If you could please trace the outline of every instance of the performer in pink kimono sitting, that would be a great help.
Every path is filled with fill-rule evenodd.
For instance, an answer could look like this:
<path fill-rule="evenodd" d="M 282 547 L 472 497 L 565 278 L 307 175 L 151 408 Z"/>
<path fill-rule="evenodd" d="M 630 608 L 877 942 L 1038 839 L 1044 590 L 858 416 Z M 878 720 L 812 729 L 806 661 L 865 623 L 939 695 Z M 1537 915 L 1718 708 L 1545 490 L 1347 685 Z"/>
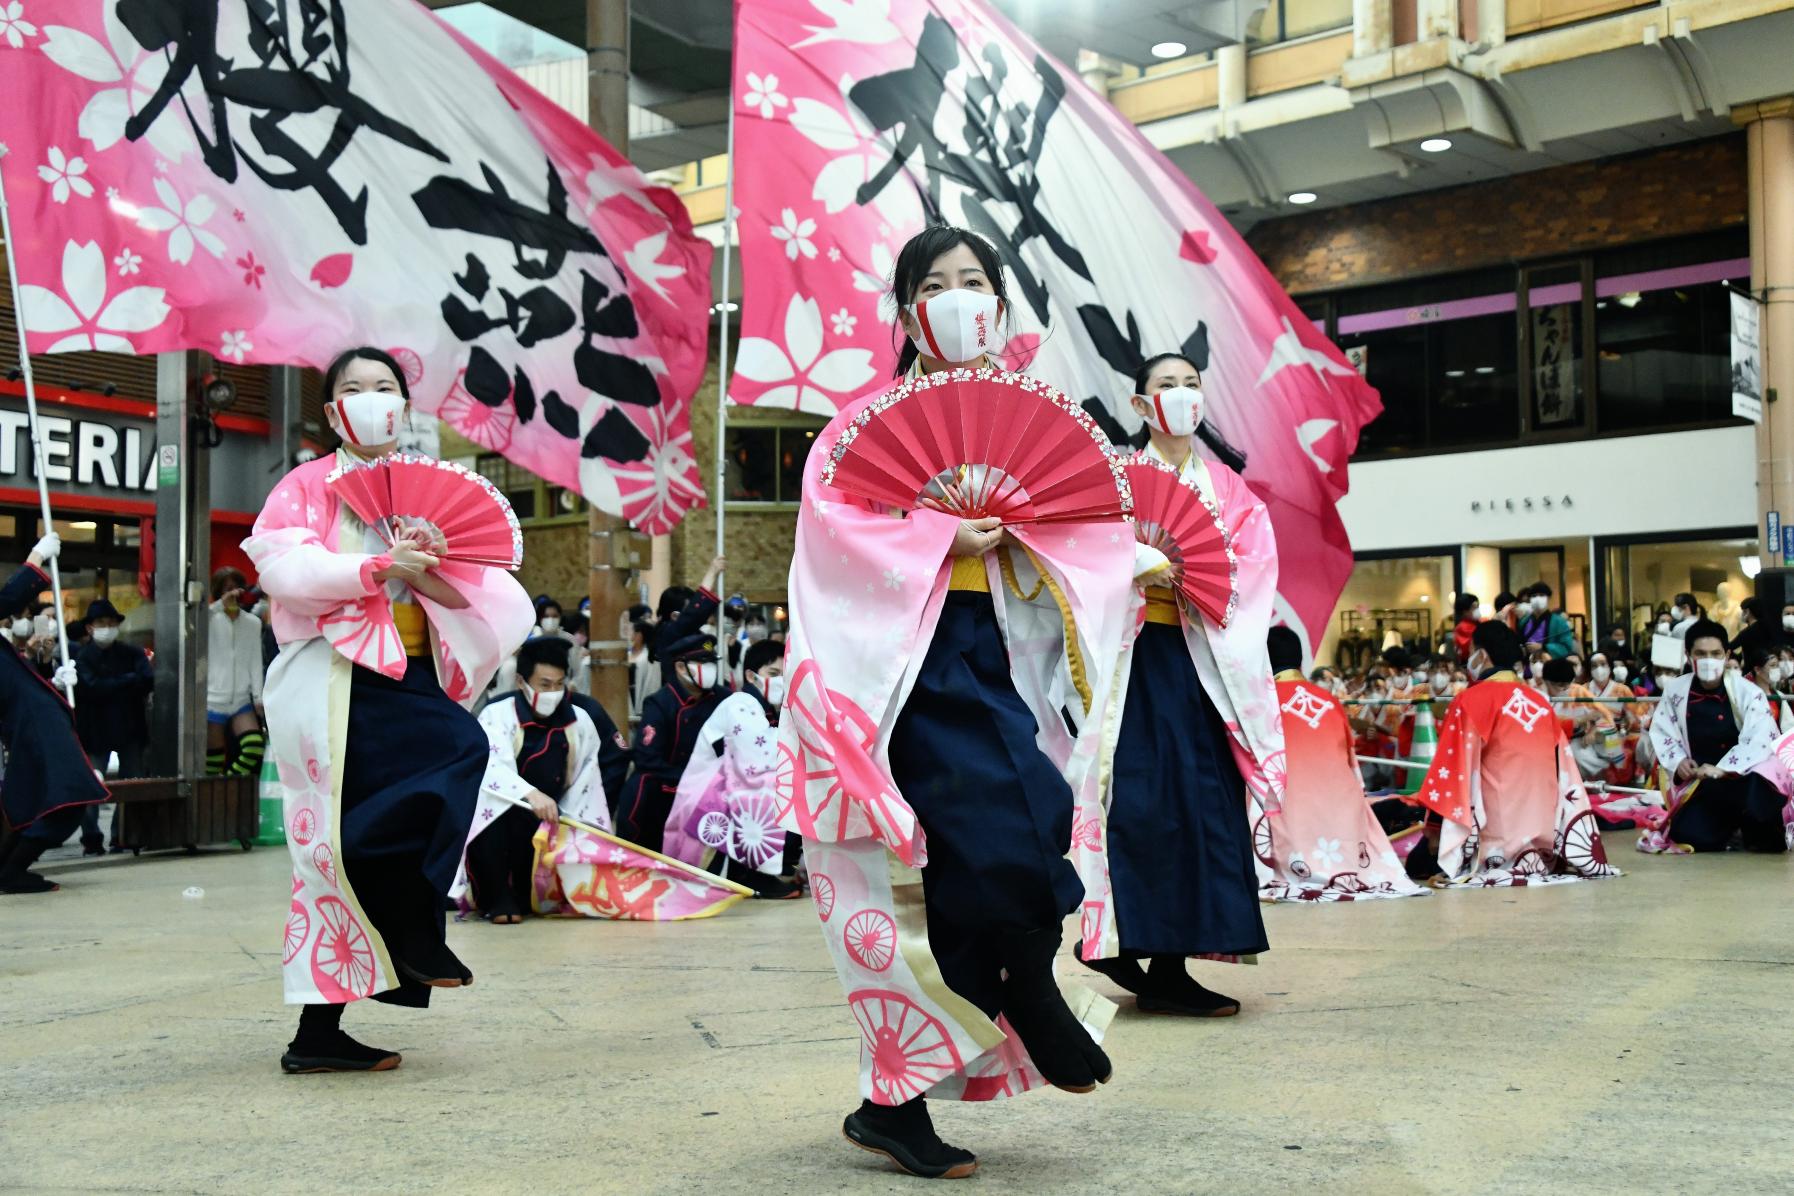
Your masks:
<path fill-rule="evenodd" d="M 1518 635 L 1497 620 L 1476 628 L 1469 668 L 1476 682 L 1455 699 L 1439 733 L 1435 757 L 1416 800 L 1444 819 L 1435 850 L 1439 867 L 1450 881 L 1490 886 L 1522 885 L 1613 876 L 1581 778 L 1561 728 L 1547 701 L 1520 680 L 1516 671 L 1524 650 Z"/>
<path fill-rule="evenodd" d="M 794 563 L 781 747 L 794 773 L 786 826 L 803 834 L 814 899 L 862 1038 L 861 1105 L 843 1124 L 847 1139 L 920 1177 L 969 1176 L 977 1160 L 936 1135 L 923 1097 L 986 1100 L 1049 1084 L 1082 1093 L 1111 1078 L 1111 1063 L 1095 1041 L 1113 1008 L 1085 989 L 1062 993 L 1054 973 L 1062 920 L 1103 876 L 1101 795 L 1096 776 L 1109 683 L 1131 576 L 1132 538 L 1121 524 L 1004 527 L 917 506 L 904 512 L 876 506 L 822 482 L 823 466 L 847 425 L 878 396 L 872 394 L 845 407 L 820 436 L 806 468 Z M 1005 301 L 1000 259 L 980 236 L 957 228 L 933 227 L 912 238 L 898 256 L 893 279 L 904 345 L 898 375 L 988 364 Z M 1083 827 L 1083 877 L 1069 860 L 1075 826 Z"/>
<path fill-rule="evenodd" d="M 432 988 L 468 985 L 474 978 L 445 944 L 444 900 L 459 864 L 487 760 L 487 739 L 468 707 L 528 632 L 534 615 L 527 595 L 507 571 L 438 559 L 434 535 L 421 531 L 386 547 L 326 484 L 333 469 L 371 462 L 393 451 L 408 395 L 401 367 L 384 351 L 360 347 L 343 353 L 325 373 L 326 417 L 344 443 L 336 453 L 297 467 L 276 485 L 244 546 L 260 573 L 279 650 L 264 689 L 265 712 L 282 786 L 294 875 L 283 962 L 287 1002 L 303 1005 L 297 1034 L 280 1062 L 287 1072 L 388 1070 L 401 1062 L 398 1053 L 362 1045 L 339 1028 L 345 1003 L 367 997 L 417 1008 L 427 1005 Z"/>
<path fill-rule="evenodd" d="M 1387 836 L 1366 799 L 1353 750 L 1353 736 L 1345 710 L 1333 693 L 1303 679 L 1301 641 L 1292 629 L 1279 625 L 1268 632 L 1267 646 L 1278 695 L 1287 760 L 1287 780 L 1281 810 L 1266 817 L 1265 834 L 1255 835 L 1255 846 L 1274 875 L 1261 891 L 1270 899 L 1334 901 L 1412 895 L 1424 891 L 1409 879 Z"/>
<path fill-rule="evenodd" d="M 1224 628 L 1195 610 L 1152 577 L 1169 562 L 1149 545 L 1136 545 L 1127 631 L 1117 684 L 1126 701 L 1115 749 L 1107 824 L 1115 936 L 1079 947 L 1084 962 L 1135 994 L 1141 1011 L 1204 1017 L 1232 1016 L 1241 1009 L 1238 1000 L 1209 990 L 1186 973 L 1186 957 L 1237 960 L 1269 949 L 1257 894 L 1261 883 L 1253 857 L 1253 828 L 1279 800 L 1284 748 L 1265 642 L 1276 594 L 1277 552 L 1266 509 L 1235 470 L 1194 450 L 1204 407 L 1198 366 L 1178 354 L 1163 354 L 1147 360 L 1136 373 L 1133 404 L 1150 431 L 1141 456 L 1170 466 L 1212 503 L 1232 547 L 1237 602 Z"/>

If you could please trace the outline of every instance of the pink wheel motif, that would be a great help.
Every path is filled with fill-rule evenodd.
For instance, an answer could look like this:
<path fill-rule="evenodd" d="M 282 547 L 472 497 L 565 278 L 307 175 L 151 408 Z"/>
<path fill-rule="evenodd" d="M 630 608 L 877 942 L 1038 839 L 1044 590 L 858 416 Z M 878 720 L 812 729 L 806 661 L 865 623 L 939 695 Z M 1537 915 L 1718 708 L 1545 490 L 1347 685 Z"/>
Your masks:
<path fill-rule="evenodd" d="M 914 863 L 917 830 L 912 814 L 900 801 L 871 754 L 877 739 L 877 724 L 846 695 L 827 689 L 814 660 L 806 660 L 799 665 L 789 680 L 786 710 L 803 754 L 798 761 L 802 782 L 795 785 L 790 810 L 800 832 L 810 838 L 833 842 L 869 835 L 884 843 L 906 862 Z"/>
<path fill-rule="evenodd" d="M 1102 825 L 1097 818 L 1080 816 L 1075 819 L 1071 836 L 1073 844 L 1095 851 L 1102 848 Z"/>
<path fill-rule="evenodd" d="M 296 899 L 291 902 L 289 917 L 286 922 L 283 961 L 283 965 L 290 964 L 302 948 L 309 935 L 310 923 L 309 915 L 301 902 Z"/>
<path fill-rule="evenodd" d="M 508 396 L 496 406 L 489 406 L 473 396 L 464 386 L 465 370 L 457 379 L 437 412 L 438 416 L 467 438 L 487 448 L 500 452 L 509 446 L 516 430 L 517 420 L 515 410 Z"/>
<path fill-rule="evenodd" d="M 849 957 L 862 967 L 874 972 L 883 972 L 891 966 L 896 951 L 897 931 L 893 919 L 881 910 L 865 909 L 855 914 L 847 920 L 843 933 L 844 946 Z"/>
<path fill-rule="evenodd" d="M 703 814 L 697 829 L 697 838 L 705 845 L 714 849 L 723 849 L 729 841 L 730 823 L 728 816 L 720 811 L 713 811 Z"/>
<path fill-rule="evenodd" d="M 316 816 L 310 808 L 303 807 L 294 812 L 289 831 L 294 842 L 301 846 L 309 845 L 314 837 L 316 828 Z"/>
<path fill-rule="evenodd" d="M 320 842 L 313 848 L 313 863 L 329 884 L 336 887 L 337 883 L 336 870 L 332 848 L 327 842 Z"/>
<path fill-rule="evenodd" d="M 781 818 L 791 806 L 799 781 L 796 759 L 787 745 L 781 741 L 778 746 L 778 760 L 773 782 L 775 792 L 779 800 L 779 812 Z"/>
<path fill-rule="evenodd" d="M 835 886 L 830 877 L 822 873 L 813 873 L 810 877 L 810 885 L 812 897 L 817 907 L 821 921 L 826 923 L 830 920 L 835 902 Z"/>
<path fill-rule="evenodd" d="M 394 346 L 387 351 L 399 363 L 408 388 L 416 388 L 422 383 L 424 374 L 424 365 L 420 355 L 416 351 L 406 347 Z"/>
<path fill-rule="evenodd" d="M 344 902 L 332 896 L 319 897 L 316 906 L 320 927 L 312 951 L 312 976 L 321 993 L 333 1003 L 367 997 L 373 991 L 376 963 L 370 939 Z"/>
<path fill-rule="evenodd" d="M 1583 811 L 1570 820 L 1558 838 L 1559 853 L 1567 867 L 1580 876 L 1605 876 L 1610 869 L 1593 811 Z"/>
<path fill-rule="evenodd" d="M 902 993 L 889 990 L 863 989 L 849 995 L 849 1003 L 872 1059 L 872 1085 L 881 1103 L 896 1105 L 907 1102 L 961 1069 L 961 1058 L 943 1024 Z"/>
<path fill-rule="evenodd" d="M 324 781 L 324 770 L 321 764 L 314 756 L 306 760 L 305 765 L 306 776 L 313 785 L 322 785 Z"/>
<path fill-rule="evenodd" d="M 1253 829 L 1253 850 L 1259 861 L 1267 867 L 1275 867 L 1274 853 L 1275 849 L 1272 830 L 1268 821 L 1268 815 L 1261 814 L 1255 823 Z"/>
<path fill-rule="evenodd" d="M 292 885 L 291 894 L 295 896 L 300 893 L 304 886 L 304 882 L 296 871 L 292 877 Z"/>

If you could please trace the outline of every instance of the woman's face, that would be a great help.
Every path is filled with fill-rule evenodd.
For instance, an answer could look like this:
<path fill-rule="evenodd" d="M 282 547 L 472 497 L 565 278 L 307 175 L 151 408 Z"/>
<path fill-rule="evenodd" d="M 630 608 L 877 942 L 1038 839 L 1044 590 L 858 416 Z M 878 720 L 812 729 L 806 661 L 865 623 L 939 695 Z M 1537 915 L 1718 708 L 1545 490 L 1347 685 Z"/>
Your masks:
<path fill-rule="evenodd" d="M 904 331 L 913 338 L 921 331 L 907 307 L 949 290 L 964 289 L 983 294 L 994 294 L 994 284 L 970 246 L 962 243 L 935 258 L 914 293 L 907 297 L 899 318 Z"/>
<path fill-rule="evenodd" d="M 354 358 L 348 362 L 338 377 L 333 391 L 327 398 L 325 409 L 327 421 L 337 435 L 347 441 L 337 404 L 360 394 L 385 394 L 398 395 L 403 393 L 400 382 L 391 369 L 383 363 L 365 358 Z"/>
<path fill-rule="evenodd" d="M 1158 363 L 1148 377 L 1143 394 L 1150 395 L 1178 387 L 1186 387 L 1199 390 L 1201 386 L 1201 372 L 1190 362 L 1176 358 Z M 1137 396 L 1131 400 L 1134 409 L 1143 419 L 1152 413 L 1146 402 Z"/>

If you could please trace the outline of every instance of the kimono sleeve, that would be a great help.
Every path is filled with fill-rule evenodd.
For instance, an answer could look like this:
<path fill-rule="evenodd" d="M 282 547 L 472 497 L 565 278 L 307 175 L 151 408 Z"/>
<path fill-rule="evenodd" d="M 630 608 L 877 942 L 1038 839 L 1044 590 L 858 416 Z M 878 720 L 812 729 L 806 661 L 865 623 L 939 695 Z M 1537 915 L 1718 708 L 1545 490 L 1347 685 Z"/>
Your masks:
<path fill-rule="evenodd" d="M 1417 802 L 1448 820 L 1464 825 L 1469 825 L 1473 805 L 1472 780 L 1475 758 L 1479 756 L 1482 737 L 1470 716 L 1469 703 L 1461 700 L 1454 702 L 1438 731 L 1435 755 L 1422 786 L 1415 796 Z"/>
<path fill-rule="evenodd" d="M 508 699 L 488 706 L 479 716 L 479 722 L 488 739 L 489 756 L 482 784 L 482 791 L 505 802 L 526 803 L 535 790 L 517 771 L 513 738 L 515 720 L 507 716 Z"/>
<path fill-rule="evenodd" d="M 1741 693 L 1738 742 L 1719 762 L 1719 767 L 1727 773 L 1740 775 L 1751 772 L 1771 756 L 1780 732 L 1766 696 L 1756 685 L 1747 682 L 1727 687 L 1733 689 L 1735 700 Z"/>
<path fill-rule="evenodd" d="M 1675 697 L 1676 685 L 1672 682 L 1664 691 L 1651 718 L 1649 736 L 1656 761 L 1668 776 L 1673 776 L 1680 765 L 1690 754 L 1685 732 Z"/>
<path fill-rule="evenodd" d="M 375 594 L 379 586 L 373 575 L 388 562 L 384 558 L 364 553 L 340 553 L 327 546 L 308 518 L 317 516 L 301 483 L 289 475 L 270 495 L 243 547 L 254 563 L 261 588 L 275 601 L 306 618 L 320 619 L 344 605 Z"/>

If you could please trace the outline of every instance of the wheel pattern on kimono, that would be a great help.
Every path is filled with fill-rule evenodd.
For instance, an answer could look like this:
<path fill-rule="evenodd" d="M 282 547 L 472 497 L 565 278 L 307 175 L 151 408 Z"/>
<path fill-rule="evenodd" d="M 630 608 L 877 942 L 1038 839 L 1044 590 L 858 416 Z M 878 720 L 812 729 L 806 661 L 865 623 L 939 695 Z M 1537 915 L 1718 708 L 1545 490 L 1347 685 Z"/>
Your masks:
<path fill-rule="evenodd" d="M 963 1062 L 944 1024 L 903 993 L 886 989 L 861 989 L 849 994 L 849 1007 L 861 1030 L 871 1062 L 871 1082 L 879 1104 L 898 1105 L 921 1095 L 940 1081 L 960 1071 Z"/>
<path fill-rule="evenodd" d="M 1557 841 L 1558 854 L 1570 871 L 1582 876 L 1604 876 L 1611 872 L 1594 811 L 1583 811 L 1571 819 L 1559 834 Z"/>
<path fill-rule="evenodd" d="M 1343 872 L 1330 877 L 1326 883 L 1326 888 L 1335 893 L 1343 895 L 1348 899 L 1352 895 L 1370 891 L 1371 887 L 1355 872 Z"/>
<path fill-rule="evenodd" d="M 289 835 L 298 846 L 309 846 L 316 834 L 316 815 L 310 807 L 301 807 L 295 811 L 289 825 Z"/>
<path fill-rule="evenodd" d="M 1552 861 L 1547 854 L 1535 848 L 1527 848 L 1518 853 L 1508 866 L 1509 871 L 1518 876 L 1543 876 L 1553 871 Z"/>
<path fill-rule="evenodd" d="M 729 841 L 731 829 L 729 815 L 719 810 L 712 810 L 703 814 L 699 820 L 696 835 L 700 842 L 710 848 L 720 850 L 726 847 Z"/>
<path fill-rule="evenodd" d="M 804 837 L 835 843 L 868 836 L 881 841 L 908 864 L 919 864 L 919 834 L 912 811 L 903 803 L 872 756 L 878 733 L 877 723 L 847 695 L 827 688 L 815 660 L 805 660 L 797 667 L 788 684 L 786 709 L 802 753 L 796 764 L 802 774 L 792 791 L 790 815 Z"/>
<path fill-rule="evenodd" d="M 1103 825 L 1099 817 L 1086 815 L 1080 812 L 1075 818 L 1071 834 L 1072 843 L 1092 851 L 1096 851 L 1102 849 Z"/>
<path fill-rule="evenodd" d="M 516 410 L 507 395 L 490 404 L 472 394 L 465 386 L 465 369 L 457 378 L 437 412 L 438 416 L 470 440 L 496 452 L 503 452 L 510 444 L 517 426 Z"/>
<path fill-rule="evenodd" d="M 346 903 L 332 895 L 318 898 L 315 907 L 319 924 L 311 959 L 312 977 L 320 992 L 333 1004 L 371 996 L 375 980 L 376 962 L 371 940 Z"/>
<path fill-rule="evenodd" d="M 810 877 L 811 895 L 817 907 L 821 921 L 826 924 L 831 918 L 835 903 L 835 886 L 833 880 L 825 873 L 813 873 Z"/>
<path fill-rule="evenodd" d="M 1275 867 L 1275 846 L 1272 828 L 1268 820 L 1269 814 L 1260 814 L 1253 826 L 1252 839 L 1254 854 L 1261 863 L 1268 867 Z"/>
<path fill-rule="evenodd" d="M 843 944 L 847 954 L 856 964 L 874 973 L 885 972 L 891 965 L 896 955 L 897 929 L 894 920 L 883 911 L 875 909 L 863 909 L 848 918 L 843 929 Z"/>
<path fill-rule="evenodd" d="M 730 829 L 732 841 L 732 856 L 743 864 L 757 869 L 776 856 L 782 855 L 785 844 L 784 833 L 779 824 L 779 806 L 777 800 L 765 794 L 749 794 L 736 802 Z"/>
<path fill-rule="evenodd" d="M 1084 958 L 1092 959 L 1100 957 L 1103 937 L 1105 901 L 1087 901 L 1082 904 L 1080 924 L 1080 939 Z"/>
<path fill-rule="evenodd" d="M 333 886 L 338 885 L 333 850 L 328 842 L 319 842 L 313 849 L 312 855 L 314 866 L 329 884 Z"/>
<path fill-rule="evenodd" d="M 284 944 L 283 965 L 290 964 L 303 947 L 309 936 L 310 928 L 310 917 L 303 903 L 296 898 L 291 901 L 289 916 L 286 922 Z"/>
<path fill-rule="evenodd" d="M 406 664 L 405 651 L 391 613 L 390 606 L 383 592 L 344 603 L 319 621 L 319 630 L 338 652 L 352 661 L 396 680 L 403 677 Z"/>

